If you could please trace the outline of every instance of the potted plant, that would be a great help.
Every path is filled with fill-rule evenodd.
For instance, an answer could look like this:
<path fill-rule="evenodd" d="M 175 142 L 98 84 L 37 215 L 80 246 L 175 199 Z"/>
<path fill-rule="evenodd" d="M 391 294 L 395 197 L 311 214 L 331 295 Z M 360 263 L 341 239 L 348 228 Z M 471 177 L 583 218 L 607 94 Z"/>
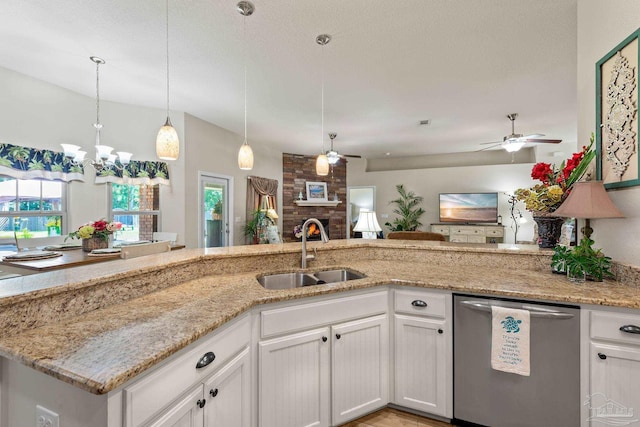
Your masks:
<path fill-rule="evenodd" d="M 392 211 L 400 217 L 394 219 L 392 223 L 386 221 L 385 226 L 389 227 L 390 231 L 415 231 L 418 227 L 422 225 L 419 219 L 425 212 L 423 208 L 418 206 L 423 202 L 423 197 L 417 195 L 413 192 L 407 192 L 402 184 L 395 185 L 400 197 L 390 202 L 396 205 L 396 208 Z"/>
<path fill-rule="evenodd" d="M 611 270 L 611 258 L 604 255 L 600 249 L 594 249 L 592 246 L 594 241 L 586 237 L 584 237 L 579 244 L 572 249 L 560 245 L 555 247 L 552 257 L 551 264 L 553 270 L 561 273 L 566 272 L 571 281 L 582 281 L 586 279 L 599 282 L 606 278 L 616 278 Z"/>
<path fill-rule="evenodd" d="M 252 244 L 259 244 L 259 228 L 262 221 L 265 215 L 265 212 L 259 209 L 254 211 L 250 219 L 248 219 L 244 227 L 244 234 L 246 238 L 250 240 Z"/>

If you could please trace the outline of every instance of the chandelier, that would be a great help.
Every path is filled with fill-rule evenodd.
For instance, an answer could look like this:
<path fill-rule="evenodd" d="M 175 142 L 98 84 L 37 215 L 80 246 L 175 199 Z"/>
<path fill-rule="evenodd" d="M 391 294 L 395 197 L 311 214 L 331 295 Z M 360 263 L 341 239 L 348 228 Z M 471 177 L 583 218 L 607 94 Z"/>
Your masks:
<path fill-rule="evenodd" d="M 100 132 L 102 128 L 100 121 L 100 106 L 99 83 L 99 66 L 105 64 L 104 59 L 91 55 L 90 60 L 96 64 L 96 121 L 93 125 L 96 130 L 95 145 L 95 160 L 85 159 L 86 151 L 82 151 L 80 146 L 71 144 L 61 144 L 65 156 L 74 163 L 85 166 L 90 165 L 98 172 L 107 167 L 115 167 L 119 169 L 126 167 L 132 157 L 132 153 L 126 152 L 118 152 L 112 155 L 113 147 L 101 144 L 100 137 Z"/>

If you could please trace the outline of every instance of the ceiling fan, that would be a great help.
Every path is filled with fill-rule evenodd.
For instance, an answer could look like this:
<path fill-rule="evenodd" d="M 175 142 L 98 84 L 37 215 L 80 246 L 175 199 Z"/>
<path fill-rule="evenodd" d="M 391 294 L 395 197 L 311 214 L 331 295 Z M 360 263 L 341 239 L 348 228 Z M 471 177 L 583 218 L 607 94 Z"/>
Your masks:
<path fill-rule="evenodd" d="M 349 157 L 354 158 L 361 158 L 361 155 L 355 155 L 339 154 L 334 148 L 333 144 L 334 140 L 338 135 L 335 133 L 329 133 L 329 135 L 331 142 L 330 150 L 326 152 L 327 159 L 330 165 L 336 165 L 341 158 Z"/>
<path fill-rule="evenodd" d="M 545 134 L 534 134 L 524 135 L 515 133 L 515 120 L 518 116 L 518 113 L 511 113 L 506 116 L 511 122 L 512 130 L 511 134 L 504 136 L 502 141 L 496 141 L 480 144 L 482 145 L 493 144 L 490 146 L 484 148 L 478 151 L 488 150 L 495 147 L 500 146 L 508 152 L 515 152 L 521 149 L 526 143 L 545 143 L 558 144 L 563 140 L 557 139 L 539 139 Z"/>

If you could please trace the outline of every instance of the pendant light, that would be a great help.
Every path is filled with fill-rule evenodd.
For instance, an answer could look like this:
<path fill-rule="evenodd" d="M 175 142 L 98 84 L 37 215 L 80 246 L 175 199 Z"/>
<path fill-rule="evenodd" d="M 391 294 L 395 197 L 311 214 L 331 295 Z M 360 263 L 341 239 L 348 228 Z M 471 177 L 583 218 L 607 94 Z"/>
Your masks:
<path fill-rule="evenodd" d="M 324 149 L 324 57 L 324 46 L 330 42 L 331 36 L 327 34 L 323 34 L 316 37 L 316 43 L 322 46 L 322 50 L 323 54 L 322 59 L 322 78 L 321 101 L 321 109 L 322 113 L 321 120 L 322 149 L 316 160 L 316 174 L 320 176 L 325 176 L 329 174 L 329 162 Z"/>
<path fill-rule="evenodd" d="M 246 17 L 252 15 L 255 9 L 254 5 L 248 1 L 240 1 L 237 5 L 237 11 L 244 16 L 243 25 L 244 47 L 244 141 L 238 152 L 238 165 L 241 170 L 251 170 L 253 167 L 254 159 L 253 152 L 247 140 L 247 70 L 246 47 L 247 43 L 246 38 Z"/>
<path fill-rule="evenodd" d="M 101 144 L 100 133 L 103 126 L 100 122 L 100 82 L 99 73 L 100 65 L 107 63 L 104 59 L 92 55 L 89 59 L 96 64 L 96 121 L 93 125 L 96 130 L 95 143 L 94 147 L 96 152 L 94 160 L 85 159 L 86 151 L 80 150 L 81 146 L 70 144 L 61 144 L 65 156 L 74 163 L 80 165 L 91 165 L 96 171 L 100 171 L 106 167 L 113 167 L 120 169 L 126 167 L 132 157 L 132 153 L 126 152 L 117 152 L 117 155 L 112 153 L 113 147 Z M 119 164 L 115 164 L 118 159 Z"/>
<path fill-rule="evenodd" d="M 169 29 L 169 0 L 166 0 L 166 90 L 167 100 L 166 104 L 167 116 L 165 124 L 160 129 L 157 135 L 156 142 L 156 151 L 157 157 L 163 160 L 177 160 L 179 156 L 179 139 L 176 131 L 172 126 L 169 113 Z"/>

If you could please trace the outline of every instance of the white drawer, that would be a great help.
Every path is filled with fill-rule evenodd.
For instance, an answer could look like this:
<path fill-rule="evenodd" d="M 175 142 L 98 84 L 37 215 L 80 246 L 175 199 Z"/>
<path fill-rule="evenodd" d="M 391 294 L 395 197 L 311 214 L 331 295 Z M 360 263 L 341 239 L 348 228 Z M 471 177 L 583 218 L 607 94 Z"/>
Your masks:
<path fill-rule="evenodd" d="M 479 236 L 473 235 L 469 235 L 471 236 L 467 236 L 467 242 L 472 243 L 486 243 L 486 238 L 487 237 L 478 235 Z"/>
<path fill-rule="evenodd" d="M 492 237 L 503 237 L 504 235 L 504 231 L 503 227 L 498 227 L 492 228 L 494 227 L 490 228 L 486 228 L 485 231 L 486 235 Z"/>
<path fill-rule="evenodd" d="M 125 405 L 125 427 L 132 427 L 139 426 L 199 381 L 203 381 L 227 361 L 249 345 L 251 338 L 251 325 L 249 315 L 229 327 L 218 333 L 214 332 L 212 336 L 202 338 L 193 349 L 169 362 L 130 386 L 126 387 L 123 392 Z M 215 359 L 205 367 L 196 370 L 196 364 L 208 352 L 214 353 Z"/>
<path fill-rule="evenodd" d="M 451 234 L 470 235 L 479 235 L 484 236 L 484 227 L 479 227 L 457 226 L 451 226 Z"/>
<path fill-rule="evenodd" d="M 413 290 L 395 290 L 395 294 L 394 309 L 395 313 L 403 313 L 422 316 L 445 318 L 446 312 L 447 296 L 444 294 L 425 291 Z"/>
<path fill-rule="evenodd" d="M 590 317 L 590 335 L 592 339 L 599 339 L 610 340 L 622 343 L 628 343 L 640 345 L 640 334 L 629 333 L 621 331 L 620 328 L 624 326 L 628 326 L 640 328 L 640 316 L 603 312 L 592 311 Z"/>
<path fill-rule="evenodd" d="M 338 298 L 305 304 L 300 304 L 276 309 L 261 311 L 261 336 L 264 338 L 286 333 L 301 331 L 348 320 L 384 313 L 388 312 L 388 292 L 386 290 L 355 296 Z"/>
<path fill-rule="evenodd" d="M 431 225 L 431 230 L 432 232 L 442 234 L 446 236 L 447 235 L 449 235 L 449 230 L 450 230 L 449 226 L 437 225 Z"/>
<path fill-rule="evenodd" d="M 457 242 L 461 243 L 464 242 L 464 243 L 468 242 L 468 237 L 470 236 L 462 235 L 452 235 L 449 240 L 451 242 Z"/>

